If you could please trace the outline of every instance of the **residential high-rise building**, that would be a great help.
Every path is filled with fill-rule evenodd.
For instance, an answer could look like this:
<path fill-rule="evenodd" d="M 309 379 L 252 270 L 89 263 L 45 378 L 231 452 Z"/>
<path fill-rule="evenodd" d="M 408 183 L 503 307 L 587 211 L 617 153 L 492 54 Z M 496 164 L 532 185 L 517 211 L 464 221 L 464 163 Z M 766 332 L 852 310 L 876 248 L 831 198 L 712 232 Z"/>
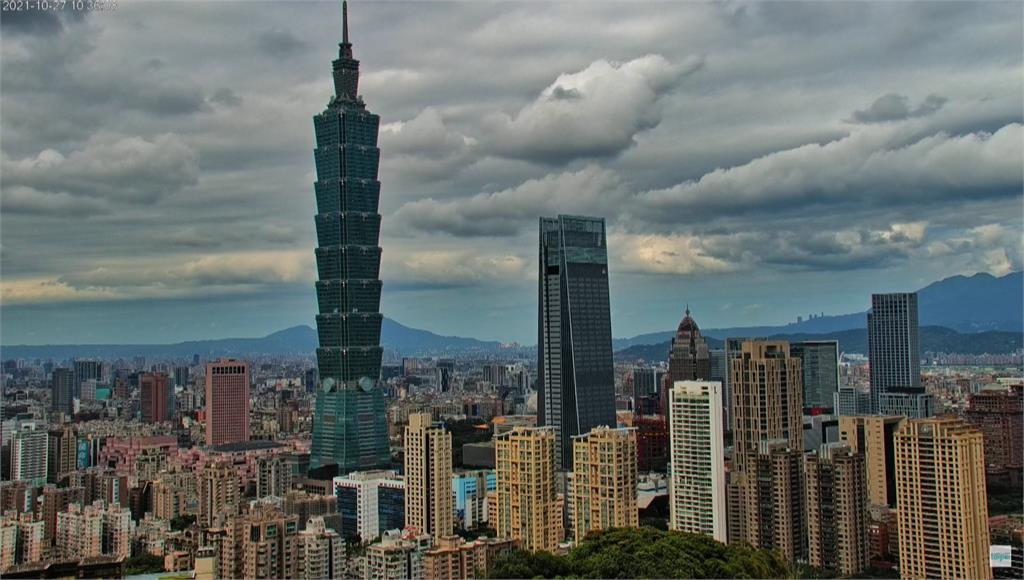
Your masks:
<path fill-rule="evenodd" d="M 742 486 L 742 510 L 744 539 L 749 545 L 763 549 L 776 550 L 790 563 L 806 559 L 807 533 L 805 483 L 803 468 L 803 447 L 791 447 L 787 439 L 761 440 L 758 451 L 747 452 L 744 464 L 744 482 Z"/>
<path fill-rule="evenodd" d="M 839 418 L 840 442 L 844 443 L 854 451 L 863 454 L 865 459 L 868 499 L 871 505 L 896 508 L 895 446 L 895 435 L 901 425 L 905 421 L 905 417 L 866 416 L 844 417 Z"/>
<path fill-rule="evenodd" d="M 84 501 L 84 487 L 73 487 L 59 488 L 52 486 L 46 486 L 42 493 L 42 501 L 41 516 L 44 523 L 44 538 L 48 544 L 52 544 L 57 536 L 57 515 L 67 510 L 69 505 L 74 504 L 81 505 Z"/>
<path fill-rule="evenodd" d="M 364 561 L 363 578 L 367 580 L 423 580 L 425 576 L 424 564 L 425 554 L 432 544 L 432 540 L 428 534 L 417 534 L 411 530 L 390 530 L 383 535 L 381 541 L 370 545 L 367 549 Z"/>
<path fill-rule="evenodd" d="M 71 369 L 61 368 L 53 369 L 51 381 L 51 407 L 53 410 L 71 415 L 74 409 L 74 404 L 73 400 L 76 392 L 74 380 L 74 373 Z"/>
<path fill-rule="evenodd" d="M 313 580 L 343 578 L 345 574 L 344 564 L 345 558 L 345 544 L 341 536 L 334 530 L 327 527 L 323 517 L 315 516 L 310 519 L 305 530 L 299 531 L 297 539 L 297 547 L 298 557 L 296 577 L 303 580 Z"/>
<path fill-rule="evenodd" d="M 839 342 L 834 340 L 812 341 L 791 342 L 790 347 L 790 355 L 801 360 L 803 381 L 803 404 L 805 409 L 813 410 L 832 409 L 835 403 L 835 394 L 839 389 Z"/>
<path fill-rule="evenodd" d="M 530 428 L 519 427 L 495 437 L 497 489 L 497 516 L 496 529 L 498 537 L 518 540 L 521 548 L 530 551 L 548 551 L 553 553 L 562 539 L 563 531 L 562 515 L 556 491 L 556 438 L 555 429 L 550 427 Z"/>
<path fill-rule="evenodd" d="M 538 425 L 553 427 L 556 440 L 556 461 L 562 468 L 572 469 L 572 437 L 586 433 L 598 426 L 615 427 L 616 419 L 608 274 L 607 244 L 604 219 L 561 215 L 556 218 L 540 218 L 539 273 L 538 399 Z"/>
<path fill-rule="evenodd" d="M 661 393 L 661 410 L 663 414 L 669 415 L 669 401 L 671 391 L 676 381 L 706 381 L 711 379 L 711 367 L 710 352 L 705 340 L 697 324 L 691 316 L 688 306 L 672 340 L 669 353 L 668 372 L 664 378 Z M 671 418 L 669 418 L 669 430 L 671 433 Z"/>
<path fill-rule="evenodd" d="M 315 160 L 317 179 L 315 186 L 317 213 L 315 218 L 318 246 L 316 250 L 318 312 L 316 319 L 319 342 L 317 354 L 320 389 L 317 393 L 310 464 L 312 469 L 336 463 L 340 475 L 359 469 L 385 468 L 391 463 L 383 392 L 378 388 L 382 360 L 380 298 L 381 293 L 379 232 L 381 217 L 378 211 L 380 184 L 377 178 L 380 151 L 377 145 L 379 117 L 368 111 L 358 93 L 359 61 L 354 59 L 348 36 L 347 4 L 343 3 L 343 38 L 333 68 L 335 94 L 324 112 L 314 118 L 316 138 Z"/>
<path fill-rule="evenodd" d="M 755 489 L 745 490 L 744 485 L 757 486 L 757 472 L 748 473 L 747 462 L 759 455 L 763 442 L 779 439 L 787 441 L 786 448 L 795 452 L 803 449 L 802 400 L 802 366 L 800 360 L 790 356 L 788 341 L 758 339 L 754 340 L 729 341 L 730 384 L 732 401 L 733 448 L 734 452 L 727 487 L 727 498 L 730 524 L 728 530 L 730 541 L 755 539 L 758 531 L 744 529 L 755 515 L 745 512 L 750 503 L 743 498 L 756 498 Z M 794 478 L 802 478 L 802 470 L 798 469 Z"/>
<path fill-rule="evenodd" d="M 114 505 L 100 500 L 83 507 L 76 504 L 69 505 L 68 510 L 57 514 L 57 553 L 65 560 L 83 559 L 106 555 L 127 558 L 130 554 L 135 524 L 128 509 L 119 505 Z"/>
<path fill-rule="evenodd" d="M 589 532 L 616 527 L 639 527 L 639 514 L 637 506 L 637 448 L 636 433 L 634 429 L 622 428 L 611 429 L 603 426 L 594 429 L 587 434 L 575 437 L 573 444 L 574 455 L 571 498 L 573 502 L 573 530 L 575 542 L 581 542 Z"/>
<path fill-rule="evenodd" d="M 421 533 L 427 533 L 436 539 L 453 535 L 452 466 L 452 435 L 442 425 L 434 423 L 430 413 L 414 413 L 409 415 L 409 423 L 405 430 L 405 526 Z"/>
<path fill-rule="evenodd" d="M 249 424 L 250 418 L 250 367 L 248 362 L 234 359 L 221 359 L 215 362 L 207 362 L 205 380 L 206 426 L 206 444 L 209 446 L 248 441 L 250 434 Z"/>
<path fill-rule="evenodd" d="M 669 487 L 670 529 L 708 535 L 721 542 L 727 542 L 726 489 L 725 485 L 723 392 L 720 383 L 704 381 L 677 381 L 670 392 L 669 409 L 672 417 L 671 430 L 671 470 Z"/>
<path fill-rule="evenodd" d="M 938 578 L 945 579 L 964 578 L 985 579 L 993 577 L 989 559 L 990 538 L 988 522 L 983 435 L 958 418 L 938 418 L 905 421 L 895 435 L 897 506 L 899 534 L 899 560 L 901 577 L 911 579 Z"/>
<path fill-rule="evenodd" d="M 658 415 L 644 415 L 634 416 L 633 425 L 637 432 L 638 470 L 643 473 L 652 472 L 664 473 L 668 464 L 670 446 L 666 415 L 656 414 Z"/>
<path fill-rule="evenodd" d="M 168 405 L 169 397 L 169 376 L 164 373 L 144 373 L 139 376 L 142 421 L 149 423 L 155 423 L 167 421 L 170 417 Z"/>
<path fill-rule="evenodd" d="M 918 313 L 918 298 L 916 293 L 872 294 L 872 306 L 867 315 L 870 380 L 873 412 L 885 415 L 905 415 L 915 419 L 933 415 L 932 400 L 921 385 Z"/>
<path fill-rule="evenodd" d="M 1024 439 L 1021 435 L 1024 431 L 1024 399 L 1021 389 L 996 385 L 990 385 L 969 397 L 968 404 L 964 417 L 972 426 L 982 432 L 984 439 L 985 460 L 990 470 L 998 471 L 1003 469 L 1020 470 L 1024 459 Z"/>
<path fill-rule="evenodd" d="M 50 426 L 48 430 L 47 463 L 47 483 L 58 483 L 63 476 L 77 469 L 77 447 L 78 441 L 77 434 L 72 424 L 64 423 Z"/>
<path fill-rule="evenodd" d="M 870 553 L 868 530 L 868 499 L 866 473 L 863 454 L 854 451 L 842 443 L 824 444 L 819 451 L 805 455 L 806 500 L 808 539 L 808 564 L 817 568 L 834 570 L 844 577 L 859 574 L 867 567 Z"/>
<path fill-rule="evenodd" d="M 279 455 L 265 457 L 261 457 L 256 460 L 257 475 L 256 498 L 262 498 L 270 496 L 283 497 L 291 488 L 292 479 L 291 466 Z"/>
<path fill-rule="evenodd" d="M 21 425 L 19 429 L 13 433 L 10 444 L 11 456 L 11 479 L 15 481 L 22 481 L 33 482 L 40 485 L 46 482 L 48 467 L 48 432 L 43 426 L 33 423 L 26 423 Z"/>
<path fill-rule="evenodd" d="M 225 462 L 205 466 L 198 480 L 199 511 L 198 524 L 205 526 L 215 526 L 219 517 L 229 517 L 237 513 L 240 499 L 240 484 L 238 474 L 230 463 Z"/>
<path fill-rule="evenodd" d="M 485 538 L 468 541 L 456 535 L 437 541 L 435 547 L 424 553 L 423 567 L 425 578 L 459 580 L 477 578 L 486 578 L 491 565 L 502 555 L 510 553 L 514 548 L 514 541 L 507 539 Z"/>
<path fill-rule="evenodd" d="M 248 514 L 242 517 L 242 553 L 243 557 L 242 578 L 256 579 L 296 578 L 298 570 L 297 566 L 299 558 L 298 525 L 297 516 L 289 516 L 282 511 L 278 501 L 256 500 L 251 503 Z"/>

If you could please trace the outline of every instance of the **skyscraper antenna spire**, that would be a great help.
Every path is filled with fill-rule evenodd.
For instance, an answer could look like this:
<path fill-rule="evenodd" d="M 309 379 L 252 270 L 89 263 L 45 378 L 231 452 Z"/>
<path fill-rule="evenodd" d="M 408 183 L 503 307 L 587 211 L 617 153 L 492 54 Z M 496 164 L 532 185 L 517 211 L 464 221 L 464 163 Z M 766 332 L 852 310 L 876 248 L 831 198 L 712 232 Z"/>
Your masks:
<path fill-rule="evenodd" d="M 342 4 L 343 18 L 343 38 L 342 40 L 343 44 L 349 44 L 348 24 L 347 9 L 347 0 L 343 0 Z"/>

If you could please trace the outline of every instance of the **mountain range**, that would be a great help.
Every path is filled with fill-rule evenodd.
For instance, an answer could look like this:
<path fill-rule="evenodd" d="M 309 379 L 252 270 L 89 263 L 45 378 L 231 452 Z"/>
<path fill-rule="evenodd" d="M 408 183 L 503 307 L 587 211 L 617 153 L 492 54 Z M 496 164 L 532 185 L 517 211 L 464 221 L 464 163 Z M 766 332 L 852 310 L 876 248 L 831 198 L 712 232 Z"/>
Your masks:
<path fill-rule="evenodd" d="M 1000 277 L 980 273 L 969 277 L 955 276 L 933 283 L 918 291 L 922 351 L 978 353 L 1006 353 L 1021 348 L 1022 300 L 1024 293 L 1024 274 L 1016 272 Z M 313 354 L 317 345 L 316 330 L 304 325 L 289 328 L 258 338 L 235 338 L 182 342 L 173 344 L 115 345 L 18 345 L 0 347 L 0 358 L 47 358 L 62 359 L 74 357 L 127 358 L 135 356 L 185 358 L 198 354 L 205 357 L 229 356 Z M 714 348 L 725 338 L 751 336 L 776 337 L 792 340 L 837 339 L 844 351 L 866 353 L 866 312 L 833 316 L 824 316 L 783 326 L 772 326 L 701 329 Z M 444 355 L 497 352 L 501 346 L 499 342 L 444 335 L 405 326 L 386 317 L 382 325 L 382 344 L 385 350 L 408 356 Z M 618 358 L 654 360 L 664 358 L 673 329 L 612 340 Z"/>

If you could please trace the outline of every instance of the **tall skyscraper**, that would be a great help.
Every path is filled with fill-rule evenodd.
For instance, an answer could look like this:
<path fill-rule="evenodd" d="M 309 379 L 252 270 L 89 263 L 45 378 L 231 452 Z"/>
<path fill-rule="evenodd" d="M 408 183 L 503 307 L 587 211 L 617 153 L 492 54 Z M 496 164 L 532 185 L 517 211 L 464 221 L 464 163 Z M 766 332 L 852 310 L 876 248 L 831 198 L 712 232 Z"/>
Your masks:
<path fill-rule="evenodd" d="M 869 558 L 868 533 L 868 501 L 866 475 L 863 454 L 855 452 L 843 443 L 830 443 L 822 446 L 819 451 L 805 455 L 805 466 L 808 543 L 808 562 L 812 567 L 835 570 L 842 576 L 856 575 L 867 567 Z"/>
<path fill-rule="evenodd" d="M 990 543 L 983 444 L 983 435 L 957 418 L 911 420 L 904 422 L 895 437 L 897 504 L 899 535 L 899 560 L 901 577 L 911 579 L 938 578 L 947 579 L 962 578 L 985 579 L 993 577 L 988 555 Z"/>
<path fill-rule="evenodd" d="M 804 407 L 810 409 L 832 409 L 835 404 L 835 394 L 839 389 L 839 343 L 834 340 L 810 341 L 794 342 L 790 344 L 790 355 L 799 358 L 802 364 Z"/>
<path fill-rule="evenodd" d="M 316 136 L 315 162 L 317 175 L 315 186 L 317 213 L 315 218 L 318 246 L 315 252 L 318 275 L 316 286 L 319 313 L 316 317 L 319 345 L 317 356 L 320 387 L 316 400 L 310 468 L 336 464 L 340 473 L 389 466 L 390 454 L 384 398 L 378 386 L 383 349 L 379 346 L 382 318 L 380 311 L 381 282 L 379 278 L 381 249 L 378 244 L 381 217 L 378 211 L 380 184 L 377 178 L 380 151 L 377 145 L 379 117 L 369 112 L 358 93 L 359 61 L 354 59 L 348 35 L 347 3 L 343 3 L 343 36 L 333 68 L 335 94 L 325 111 L 313 118 Z"/>
<path fill-rule="evenodd" d="M 546 551 L 554 553 L 562 537 L 563 526 L 562 515 L 556 492 L 556 436 L 553 428 L 528 428 L 518 427 L 495 437 L 496 454 L 497 502 L 497 516 L 496 531 L 498 537 L 518 540 L 521 548 L 530 551 Z"/>
<path fill-rule="evenodd" d="M 688 306 L 671 342 L 668 363 L 669 367 L 667 375 L 663 379 L 663 383 L 661 391 L 661 412 L 668 416 L 669 428 L 671 433 L 671 415 L 669 411 L 671 391 L 676 381 L 706 381 L 711 380 L 711 367 L 710 352 L 697 324 L 691 316 Z"/>
<path fill-rule="evenodd" d="M 669 491 L 670 529 L 708 535 L 721 542 L 727 542 L 727 528 L 724 447 L 724 416 L 722 412 L 722 387 L 718 382 L 695 381 L 677 381 L 670 392 L 669 410 L 672 416 L 671 431 L 671 471 Z"/>
<path fill-rule="evenodd" d="M 206 443 L 210 446 L 249 440 L 250 400 L 250 368 L 248 362 L 234 359 L 221 359 L 215 362 L 207 362 L 205 379 L 206 427 Z"/>
<path fill-rule="evenodd" d="M 839 420 L 840 440 L 853 450 L 864 455 L 865 461 L 869 503 L 878 506 L 896 507 L 895 445 L 895 435 L 902 423 L 907 419 L 903 417 L 867 416 L 848 417 L 842 415 Z"/>
<path fill-rule="evenodd" d="M 164 373 L 145 373 L 139 376 L 142 421 L 153 423 L 167 421 L 170 417 L 168 406 L 169 376 Z M 237 413 L 237 408 L 232 410 Z"/>
<path fill-rule="evenodd" d="M 102 377 L 102 362 L 89 360 L 75 360 L 73 364 L 74 374 L 74 382 L 73 389 L 75 398 L 79 398 L 81 386 L 82 382 L 89 380 L 101 381 Z"/>
<path fill-rule="evenodd" d="M 572 469 L 572 437 L 586 433 L 598 426 L 615 427 L 616 420 L 608 276 L 607 244 L 604 219 L 561 215 L 556 218 L 540 218 L 539 279 L 538 393 L 538 421 L 540 425 L 553 427 L 556 438 L 556 462 L 565 469 Z"/>
<path fill-rule="evenodd" d="M 405 431 L 405 524 L 420 533 L 430 534 L 435 541 L 453 534 L 452 457 L 452 435 L 440 425 L 434 425 L 430 413 L 414 413 L 409 415 L 409 423 Z"/>
<path fill-rule="evenodd" d="M 70 415 L 73 413 L 73 400 L 75 395 L 74 374 L 71 369 L 63 368 L 53 369 L 51 383 L 51 408 L 55 411 L 61 412 Z"/>
<path fill-rule="evenodd" d="M 729 345 L 730 383 L 732 403 L 733 443 L 734 453 L 727 490 L 729 517 L 728 533 L 730 540 L 745 540 L 756 546 L 750 538 L 757 538 L 758 530 L 746 530 L 755 515 L 749 512 L 751 498 L 757 499 L 758 472 L 747 469 L 748 463 L 757 459 L 762 450 L 762 443 L 780 439 L 787 443 L 783 448 L 795 453 L 803 450 L 802 399 L 802 368 L 800 360 L 790 356 L 788 342 L 773 340 L 744 340 Z M 802 470 L 798 468 L 793 480 L 802 480 Z"/>
<path fill-rule="evenodd" d="M 572 477 L 573 529 L 575 541 L 580 543 L 589 532 L 616 527 L 639 527 L 639 512 L 637 506 L 637 446 L 636 433 L 634 429 L 598 427 L 587 434 L 574 438 L 574 469 Z"/>
<path fill-rule="evenodd" d="M 933 413 L 931 397 L 925 393 L 920 381 L 920 359 L 917 293 L 872 294 L 872 306 L 867 316 L 870 383 L 873 412 L 885 415 L 904 415 L 914 418 L 930 417 Z"/>

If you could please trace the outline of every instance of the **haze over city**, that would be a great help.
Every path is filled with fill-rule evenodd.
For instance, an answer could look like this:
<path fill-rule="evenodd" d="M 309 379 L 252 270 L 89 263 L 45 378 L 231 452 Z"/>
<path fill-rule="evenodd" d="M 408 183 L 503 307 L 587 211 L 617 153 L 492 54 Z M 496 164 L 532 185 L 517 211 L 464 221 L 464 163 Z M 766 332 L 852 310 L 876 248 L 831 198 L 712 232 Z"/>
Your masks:
<path fill-rule="evenodd" d="M 670 329 L 688 301 L 705 327 L 781 324 L 811 313 L 839 314 L 866 310 L 870 292 L 912 291 L 952 274 L 1004 274 L 1022 269 L 1021 5 L 1017 3 L 428 3 L 366 2 L 352 14 L 353 36 L 364 68 L 360 92 L 380 117 L 383 314 L 404 324 L 443 333 L 532 344 L 536 341 L 537 217 L 566 212 L 607 218 L 612 330 L 616 337 Z M 125 3 L 113 11 L 87 13 L 3 13 L 2 344 L 163 342 L 262 334 L 314 320 L 312 117 L 331 96 L 330 64 L 340 32 L 337 3 Z"/>

